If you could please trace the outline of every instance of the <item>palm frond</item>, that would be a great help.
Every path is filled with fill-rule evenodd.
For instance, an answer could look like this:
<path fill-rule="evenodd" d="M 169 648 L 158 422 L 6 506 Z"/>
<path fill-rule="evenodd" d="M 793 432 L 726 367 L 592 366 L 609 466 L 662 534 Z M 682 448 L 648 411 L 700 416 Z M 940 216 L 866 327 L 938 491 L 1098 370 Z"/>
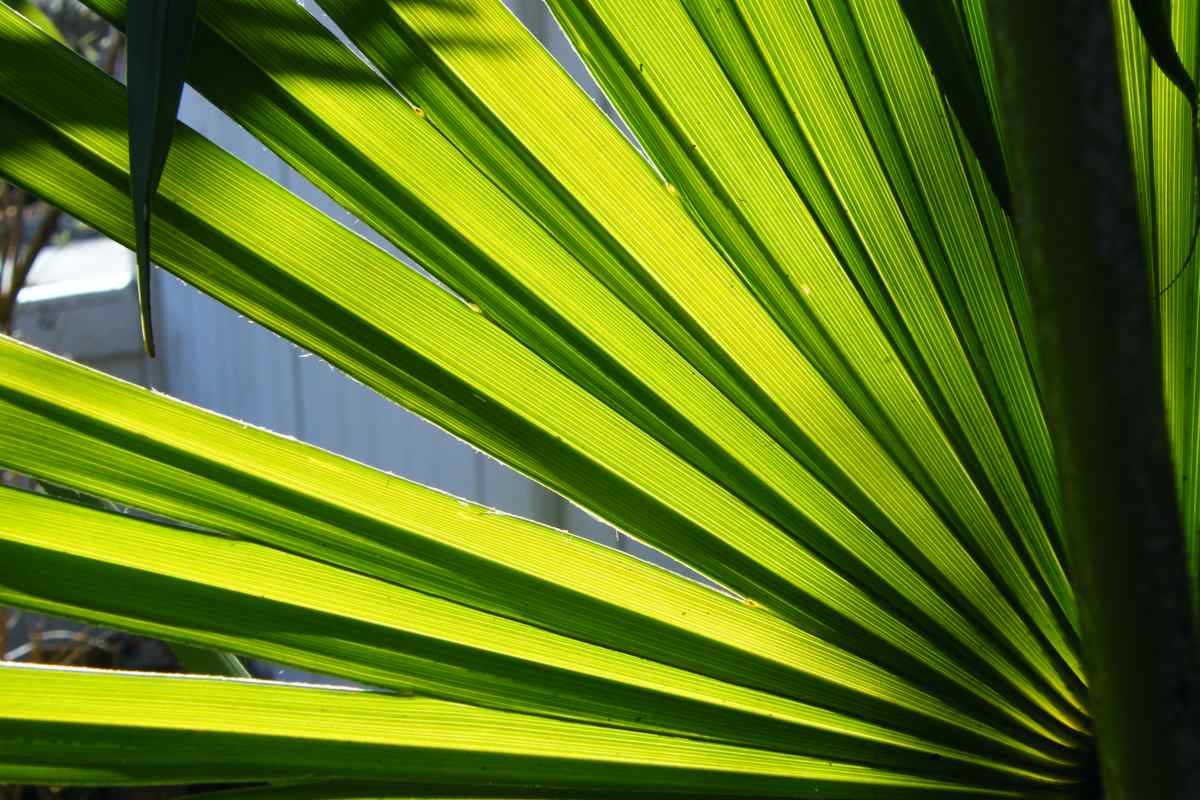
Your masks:
<path fill-rule="evenodd" d="M 994 153 L 977 156 L 981 136 L 1002 143 L 996 70 L 982 1 L 954 2 L 955 43 L 975 109 L 965 120 L 897 0 L 549 0 L 568 36 L 637 139 L 631 144 L 498 0 L 325 0 L 320 4 L 357 52 L 295 2 L 215 0 L 200 4 L 187 81 L 314 185 L 437 278 L 435 284 L 180 124 L 154 205 L 154 262 L 399 403 L 716 582 L 718 592 L 550 528 L 499 513 L 94 373 L 0 338 L 0 465 L 189 525 L 189 530 L 10 491 L 0 492 L 0 556 L 27 567 L 0 580 L 0 601 L 358 680 L 391 693 L 5 667 L 0 778 L 75 783 L 205 780 L 289 782 L 261 796 L 365 797 L 407 792 L 466 797 L 481 782 L 501 793 L 889 796 L 1076 796 L 1089 775 L 1093 731 L 1064 519 L 1029 288 Z M 4 5 L 0 9 L 0 175 L 133 246 L 125 90 Z M 1113 0 L 1141 221 L 1158 296 L 1168 415 L 1194 588 L 1197 573 L 1196 390 L 1195 132 L 1186 99 L 1152 61 L 1128 0 Z M 1183 64 L 1196 66 L 1195 4 L 1176 3 L 1171 20 Z M 88 2 L 120 27 L 128 10 L 122 0 Z M 81 748 L 69 769 L 53 761 L 65 738 Z"/>

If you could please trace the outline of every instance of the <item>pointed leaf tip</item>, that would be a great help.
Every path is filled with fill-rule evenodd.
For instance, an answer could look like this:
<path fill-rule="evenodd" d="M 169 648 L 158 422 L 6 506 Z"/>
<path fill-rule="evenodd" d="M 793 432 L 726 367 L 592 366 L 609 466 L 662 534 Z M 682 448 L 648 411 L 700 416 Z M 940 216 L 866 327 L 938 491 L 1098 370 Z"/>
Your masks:
<path fill-rule="evenodd" d="M 1197 110 L 1197 87 L 1192 77 L 1188 72 L 1177 50 L 1171 31 L 1171 7 L 1170 0 L 1130 0 L 1138 25 L 1156 64 L 1171 82 L 1183 92 L 1192 108 L 1193 116 Z"/>
<path fill-rule="evenodd" d="M 938 87 L 956 116 L 1001 206 L 1011 214 L 1012 206 L 1010 185 L 1001 145 L 980 73 L 980 67 L 955 2 L 916 0 L 901 0 L 900 5 L 926 57 Z"/>
<path fill-rule="evenodd" d="M 155 356 L 150 299 L 150 243 L 151 207 L 167 158 L 182 92 L 197 9 L 197 0 L 141 0 L 130 4 L 127 21 L 130 173 L 136 240 L 138 293 L 143 337 L 147 354 Z"/>

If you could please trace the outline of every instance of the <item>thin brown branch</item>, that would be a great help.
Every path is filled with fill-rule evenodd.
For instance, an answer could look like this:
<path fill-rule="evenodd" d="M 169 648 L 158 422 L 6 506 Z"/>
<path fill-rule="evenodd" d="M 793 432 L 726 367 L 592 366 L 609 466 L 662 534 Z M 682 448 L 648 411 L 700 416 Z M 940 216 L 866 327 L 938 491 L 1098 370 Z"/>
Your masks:
<path fill-rule="evenodd" d="M 7 253 L 9 237 L 8 226 L 8 197 L 10 186 L 6 181 L 0 179 L 0 292 L 4 292 L 5 268 L 5 253 Z"/>
<path fill-rule="evenodd" d="M 47 210 L 27 247 L 22 251 L 23 225 L 25 203 L 22 194 L 14 188 L 14 204 L 6 208 L 6 232 L 4 253 L 0 258 L 0 333 L 12 335 L 17 297 L 23 287 L 37 258 L 57 229 L 62 217 L 61 210 L 51 207 Z M 102 66 L 110 74 L 115 74 L 123 48 L 123 38 L 115 31 Z M 0 187 L 7 191 L 7 183 Z M 0 191 L 0 198 L 6 194 Z"/>
<path fill-rule="evenodd" d="M 30 656 L 28 660 L 34 663 L 42 663 L 42 637 L 45 626 L 44 620 L 38 620 L 34 628 L 29 634 Z"/>
<path fill-rule="evenodd" d="M 104 70 L 111 75 L 115 76 L 115 72 L 123 46 L 123 38 L 115 29 L 112 33 L 112 41 L 107 52 L 103 66 Z"/>
<path fill-rule="evenodd" d="M 40 252 L 44 249 L 57 229 L 62 216 L 61 210 L 50 206 L 44 215 L 29 244 L 14 262 L 9 283 L 9 290 L 0 296 L 0 332 L 11 335 L 15 312 L 16 299 L 24 285 Z"/>
<path fill-rule="evenodd" d="M 5 209 L 6 245 L 5 252 L 0 255 L 0 276 L 6 271 L 6 265 L 15 265 L 17 261 L 21 240 L 23 236 L 23 219 L 25 207 L 24 196 L 20 190 L 14 187 L 11 191 L 12 202 L 6 200 Z M 8 285 L 15 285 L 10 279 Z"/>
<path fill-rule="evenodd" d="M 62 210 L 50 206 L 43 217 L 28 246 L 14 266 L 13 276 L 14 280 L 14 288 L 11 294 L 15 297 L 17 291 L 24 283 L 37 257 L 56 231 L 62 216 Z"/>

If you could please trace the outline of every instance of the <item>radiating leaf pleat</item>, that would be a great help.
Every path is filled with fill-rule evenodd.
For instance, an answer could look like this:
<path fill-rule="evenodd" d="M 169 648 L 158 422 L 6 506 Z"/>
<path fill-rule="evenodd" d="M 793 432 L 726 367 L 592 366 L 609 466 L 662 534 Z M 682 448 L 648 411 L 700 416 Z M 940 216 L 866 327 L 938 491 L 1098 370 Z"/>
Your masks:
<path fill-rule="evenodd" d="M 184 153 L 173 187 L 169 167 L 162 192 L 174 201 L 163 216 L 178 226 L 158 260 L 211 292 L 346 367 L 373 386 L 601 512 L 619 524 L 680 555 L 762 603 L 776 607 L 830 639 L 939 686 L 972 705 L 971 695 L 1012 716 L 1014 703 L 942 655 L 767 522 L 539 362 L 467 308 L 282 193 L 219 157 L 183 130 L 176 153 Z M 71 166 L 71 160 L 36 145 L 46 134 L 14 111 L 5 133 L 25 146 L 7 149 L 4 170 L 44 189 L 121 240 L 129 236 L 109 213 L 120 195 Z M 64 121 L 61 129 L 74 138 L 73 153 L 102 176 L 121 171 L 120 137 L 104 131 L 110 109 L 63 99 L 58 109 L 25 92 L 20 79 L 9 73 L 6 88 L 52 118 L 85 106 L 98 117 L 84 129 Z M 197 216 L 227 232 L 240 246 L 213 245 L 177 235 L 197 227 Z M 307 245 L 282 244 L 269 234 L 282 223 L 307 234 Z M 318 310 L 300 308 L 315 289 L 328 295 Z M 77 86 L 90 94 L 114 91 L 104 81 L 85 82 Z M 49 176 L 71 173 L 76 180 L 65 186 Z M 342 264 L 337 274 L 320 265 Z M 721 540 L 704 531 L 720 531 Z"/>
<path fill-rule="evenodd" d="M 27 473 L 111 495 L 120 501 L 207 529 L 255 539 L 434 596 L 719 679 L 903 727 L 926 728 L 930 720 L 900 721 L 929 715 L 927 697 L 882 670 L 784 624 L 771 614 L 590 542 L 406 482 L 305 445 L 195 409 L 0 338 L 0 461 Z M 939 703 L 934 725 L 961 727 L 969 718 Z M 378 681 L 323 662 L 308 667 Z M 34 577 L 58 583 L 62 570 L 44 570 Z M 259 653 L 262 657 L 288 661 L 295 654 Z M 229 648 L 241 652 L 254 647 L 253 638 Z M 1019 737 L 1045 749 L 1048 745 L 1017 730 Z M 1047 753 L 1062 753 L 1062 745 L 1050 744 Z M 339 487 L 336 500 L 328 497 L 330 486 Z M 74 613 L 102 608 L 95 602 Z"/>
<path fill-rule="evenodd" d="M 1057 512 L 1049 445 L 1031 376 L 1005 300 L 1005 291 L 990 259 L 957 258 L 942 245 L 921 193 L 945 188 L 919 189 L 909 164 L 911 156 L 888 138 L 895 135 L 882 116 L 858 116 L 851 101 L 867 105 L 870 83 L 859 84 L 854 98 L 847 96 L 839 69 L 828 55 L 820 27 L 806 15 L 783 12 L 766 3 L 749 3 L 742 15 L 716 4 L 696 3 L 691 15 L 739 88 L 741 96 L 797 188 L 821 220 L 822 225 L 906 363 L 963 457 L 978 452 L 983 464 L 972 466 L 973 473 L 988 472 L 1000 487 L 1007 485 L 1006 499 L 1033 549 L 1041 548 L 1042 571 L 1051 578 L 1060 602 L 1069 610 L 1072 600 L 1051 544 L 1016 472 L 1002 465 L 1007 457 L 1002 440 L 950 424 L 963 404 L 952 397 L 964 387 L 953 383 L 952 364 L 968 375 L 973 368 L 993 406 L 989 408 L 976 399 L 975 427 L 986 432 L 995 414 L 1017 461 L 1025 461 L 1027 479 L 1044 490 L 1035 493 L 1048 520 Z M 1016 262 L 1003 213 L 987 196 L 978 196 L 977 208 L 1001 217 L 993 224 L 1001 245 L 1007 245 L 1005 267 Z M 957 352 L 950 320 L 930 313 L 942 303 L 944 296 L 967 353 Z M 972 200 L 969 185 L 948 188 L 958 202 Z M 946 142 L 953 167 L 958 167 L 951 142 Z M 967 158 L 962 166 L 980 169 L 976 160 Z M 981 229 L 974 229 L 986 249 L 989 244 Z M 1051 542 L 1057 537 L 1056 525 L 1050 526 Z M 926 122 L 939 122 L 937 109 Z M 939 387 L 949 387 L 950 402 Z M 925 99 L 936 102 L 933 91 Z"/>
<path fill-rule="evenodd" d="M 654 5 L 614 2 L 552 3 L 595 72 L 644 144 L 696 211 L 697 217 L 733 256 L 762 301 L 838 389 L 840 395 L 875 432 L 894 425 L 926 474 L 913 476 L 926 496 L 922 498 L 892 465 L 813 434 L 814 442 L 842 473 L 829 474 L 826 480 L 857 483 L 876 490 L 872 497 L 904 532 L 922 531 L 922 553 L 945 560 L 943 568 L 975 602 L 1000 610 L 1008 605 L 954 537 L 962 537 L 1012 595 L 1041 636 L 1025 636 L 1021 615 L 1000 613 L 992 617 L 1047 679 L 1080 702 L 1079 665 L 1066 609 L 1056 611 L 1035 574 L 1050 582 L 1059 605 L 1069 605 L 1070 590 L 985 400 L 957 341 L 943 339 L 949 354 L 930 365 L 942 371 L 967 434 L 981 438 L 980 448 L 998 486 L 983 489 L 997 492 L 1013 519 L 1005 530 L 946 437 L 848 277 L 824 243 L 823 236 L 691 22 L 676 5 L 666 2 Z M 947 194 L 945 210 L 965 221 L 975 213 Z M 938 314 L 939 308 L 916 302 L 903 306 L 917 314 Z M 912 70 L 915 66 L 899 54 L 895 66 Z M 647 13 L 657 20 L 653 27 L 637 23 Z M 1037 555 L 1033 575 L 1023 561 Z M 934 508 L 951 518 L 952 532 Z M 1010 536 L 1020 541 L 1026 552 L 1019 551 Z M 967 246 L 987 247 L 968 238 Z"/>
<path fill-rule="evenodd" d="M 523 124 L 516 132 L 526 141 L 537 136 L 534 126 L 519 116 L 523 108 L 536 108 L 540 117 L 545 105 L 526 103 L 519 107 L 490 107 L 487 114 L 479 112 L 478 106 L 461 102 L 461 92 L 477 88 L 488 93 L 480 99 L 497 103 L 504 102 L 499 87 L 509 96 L 530 97 L 528 92 L 511 92 L 513 80 L 523 80 L 530 83 L 530 91 L 544 90 L 546 79 L 520 76 L 517 66 L 528 73 L 528 65 L 523 61 L 511 60 L 512 70 L 501 77 L 497 71 L 504 71 L 505 62 L 478 56 L 470 43 L 487 40 L 476 30 L 491 30 L 476 20 L 476 16 L 492 17 L 483 12 L 442 14 L 426 9 L 399 9 L 395 28 L 369 21 L 375 18 L 361 15 L 362 6 L 333 3 L 328 5 L 332 13 L 369 56 L 374 58 L 389 78 L 419 103 L 424 114 L 458 144 L 473 155 L 484 168 L 506 178 L 500 185 L 526 187 L 542 173 L 517 159 L 531 159 L 535 154 L 517 151 L 511 155 L 484 145 L 479 126 L 496 123 L 489 113 L 504 114 L 509 122 Z M 574 207 L 554 195 L 555 185 L 551 184 L 539 194 L 518 195 L 526 205 L 541 212 L 552 222 L 572 213 Z M 415 44 L 413 53 L 405 49 L 412 43 L 421 41 L 419 29 L 415 34 L 408 25 L 425 26 L 427 40 L 449 43 L 437 50 L 447 65 L 427 60 L 434 57 Z M 457 92 L 444 71 L 449 66 L 460 75 L 468 75 L 473 82 L 461 86 Z M 571 113 L 585 120 L 599 117 L 584 101 L 579 107 L 571 106 Z M 450 23 L 452 17 L 463 26 L 461 36 L 436 28 L 440 21 Z M 302 158 L 295 162 L 303 170 L 306 166 L 312 179 L 321 182 L 320 168 Z M 619 218 L 608 225 L 626 223 L 621 235 L 629 237 L 628 229 L 636 225 L 644 228 L 642 221 L 626 216 L 631 223 Z M 545 159 L 558 158 L 549 145 L 535 155 Z M 497 41 L 510 43 L 511 29 L 500 28 L 505 32 L 495 36 Z M 631 200 L 628 191 L 614 194 L 625 204 Z M 617 149 L 624 150 L 624 142 L 610 130 Z M 694 284 L 697 277 L 695 269 L 689 269 L 687 279 Z M 259 124 L 257 129 L 270 138 L 270 127 Z M 919 560 L 924 557 L 910 548 L 906 554 Z M 563 94 L 575 99 L 579 92 L 570 86 L 570 91 Z M 220 97 L 221 89 L 213 82 L 209 87 Z M 560 161 L 554 161 L 555 173 L 561 177 Z M 246 53 L 261 53 L 264 48 L 247 48 Z M 645 174 L 639 163 L 630 173 Z M 553 198 L 558 200 L 558 206 L 545 210 Z M 542 129 L 560 130 L 541 121 Z M 471 125 L 472 114 L 479 114 L 479 121 Z M 231 24 L 229 36 L 238 36 L 236 30 Z M 230 107 L 236 115 L 238 109 L 229 98 Z M 727 312 L 731 305 L 722 303 L 721 310 Z M 501 11 L 493 15 L 502 18 L 508 16 Z M 563 79 L 555 70 L 551 70 L 553 77 Z M 413 63 L 422 63 L 421 68 L 415 68 Z M 686 353 L 686 341 L 680 349 Z M 562 105 L 557 100 L 549 106 Z M 456 42 L 468 43 L 455 47 Z M 565 154 L 576 151 L 563 149 Z M 573 235 L 568 230 L 563 236 Z M 870 518 L 877 525 L 877 518 Z"/>
<path fill-rule="evenodd" d="M 839 502 L 815 484 L 760 432 L 743 426 L 736 437 L 715 438 L 711 447 L 697 433 L 730 429 L 738 415 L 705 385 L 689 382 L 678 372 L 671 378 L 646 385 L 647 367 L 634 376 L 644 381 L 629 390 L 619 384 L 622 364 L 601 359 L 588 371 L 580 371 L 598 356 L 576 343 L 589 340 L 603 345 L 606 353 L 630 352 L 629 329 L 612 324 L 625 311 L 590 288 L 586 274 L 568 272 L 575 265 L 561 262 L 553 270 L 517 271 L 522 263 L 536 264 L 537 244 L 525 244 L 497 263 L 497 268 L 510 270 L 519 283 L 481 282 L 483 258 L 455 260 L 428 251 L 399 223 L 407 209 L 352 163 L 337 165 L 329 153 L 360 140 L 359 164 L 379 139 L 355 132 L 363 117 L 380 114 L 390 98 L 396 127 L 406 127 L 413 114 L 407 103 L 385 95 L 373 96 L 354 125 L 328 122 L 347 138 L 314 149 L 301 128 L 282 129 L 274 122 L 300 105 L 318 109 L 334 102 L 334 91 L 321 92 L 289 75 L 291 60 L 275 40 L 234 26 L 235 11 L 225 20 L 212 5 L 207 20 L 276 75 L 273 82 L 265 82 L 250 68 L 231 74 L 241 55 L 215 37 L 202 35 L 197 47 L 197 85 L 230 111 L 239 122 L 274 145 L 311 179 L 410 252 L 416 252 L 434 273 L 482 307 L 484 311 L 585 386 L 662 439 L 669 424 L 667 443 L 790 529 L 815 542 L 819 552 L 859 581 L 882 591 L 899 587 L 921 612 L 944 621 L 964 645 L 956 657 L 970 659 L 991 647 L 963 628 L 962 620 L 931 592 L 899 577 L 909 569 L 845 515 L 831 519 L 829 512 Z M 371 85 L 375 77 L 331 40 L 325 59 L 338 61 L 338 74 L 353 74 L 356 83 Z M 655 354 L 641 362 L 662 366 L 675 357 L 656 340 L 641 339 L 640 352 Z M 506 238 L 513 239 L 513 225 L 495 225 L 496 213 L 457 219 L 460 233 L 476 218 L 489 220 L 485 231 L 504 230 Z M 416 94 L 424 119 L 442 120 L 444 109 Z M 555 343 L 545 324 L 557 315 L 570 332 Z M 257 107 L 244 99 L 246 87 L 258 81 L 265 87 Z M 287 87 L 288 97 L 272 109 L 267 97 L 278 86 Z M 400 149 L 422 163 L 432 158 L 411 145 Z M 479 252 L 501 252 L 506 245 L 494 239 L 478 248 Z M 442 190 L 437 183 L 416 192 L 423 201 Z M 647 388 L 667 402 L 647 407 L 644 399 Z M 484 36 L 462 36 L 471 50 Z M 509 43 L 513 30 L 493 36 L 497 42 Z M 540 291 L 546 302 L 532 300 L 523 290 Z M 729 465 L 730 456 L 746 452 L 741 464 Z M 380 177 L 397 181 L 397 167 Z M 379 50 L 368 40 L 363 43 L 369 53 Z M 759 444 L 754 454 L 745 449 L 751 441 Z M 314 31 L 305 33 L 311 53 Z M 582 327 L 590 317 L 597 320 L 595 327 Z M 335 99 L 346 103 L 345 89 Z M 859 558 L 875 573 L 862 570 Z M 291 27 L 302 26 L 303 13 Z M 389 74 L 400 83 L 404 74 Z M 398 48 L 386 51 L 399 58 Z M 807 513 L 798 518 L 796 507 Z M 849 545 L 850 559 L 842 548 Z"/>
<path fill-rule="evenodd" d="M 919 0 L 900 0 L 899 4 L 919 41 L 939 86 L 955 113 L 1001 205 L 1011 212 L 1011 192 L 997 129 L 963 12 L 958 1 L 930 3 Z"/>
<path fill-rule="evenodd" d="M 961 181 L 964 174 L 980 168 L 969 159 L 958 160 L 953 137 L 929 79 L 909 68 L 905 81 L 877 73 L 874 59 L 887 58 L 891 49 L 912 55 L 914 46 L 894 14 L 875 57 L 855 17 L 844 4 L 816 3 L 817 20 L 846 87 L 904 216 L 889 228 L 872 221 L 872 214 L 860 214 L 861 224 L 894 239 L 907 225 L 937 289 L 933 296 L 926 287 L 921 302 L 908 293 L 909 301 L 932 304 L 903 307 L 932 367 L 941 365 L 943 385 L 956 371 L 946 369 L 957 362 L 957 373 L 979 380 L 1016 461 L 1025 468 L 1025 485 L 1044 521 L 1018 527 L 1019 535 L 1030 538 L 1031 547 L 1045 550 L 1045 535 L 1061 554 L 1057 489 L 1048 436 L 1027 361 L 1033 361 L 1028 330 L 1028 300 L 1008 225 L 989 223 L 986 237 L 974 219 L 977 212 L 989 219 L 1002 212 L 978 193 Z M 961 419 L 964 402 L 983 423 L 956 431 L 952 415 L 940 412 L 940 421 L 965 456 L 971 452 L 970 439 L 998 486 L 1014 483 L 1000 446 L 978 396 L 971 397 L 969 381 L 946 387 L 952 398 L 969 390 L 956 406 Z M 1018 518 L 1030 519 L 1030 511 L 1020 489 L 1009 489 L 1005 495 Z M 929 312 L 943 303 L 958 328 L 959 346 L 948 337 L 945 323 Z M 921 275 L 908 267 L 889 282 L 920 287 Z M 858 170 L 870 175 L 871 151 L 860 145 Z M 1059 586 L 1058 602 L 1070 609 L 1069 593 L 1063 591 L 1061 574 L 1049 583 Z M 1000 292 L 991 265 L 994 252 L 1005 288 Z M 959 271 L 977 279 L 965 296 Z M 890 189 L 876 177 L 874 192 L 886 198 Z M 1048 554 L 1043 559 L 1047 576 L 1059 572 Z M 823 136 L 833 154 L 842 137 Z M 964 347 L 971 363 L 966 367 L 954 350 Z M 881 258 L 879 267 L 896 275 L 896 266 Z M 917 90 L 900 98 L 893 94 L 905 86 Z M 939 146 L 920 145 L 923 136 L 931 136 Z M 851 120 L 843 115 L 845 130 L 856 132 Z M 979 24 L 974 24 L 973 41 L 980 41 Z M 871 193 L 864 193 L 857 202 L 872 202 Z M 978 17 L 967 3 L 968 21 Z M 1006 318 L 1004 308 L 1013 308 L 1014 320 Z M 839 105 L 835 93 L 831 109 Z M 912 264 L 911 256 L 899 264 Z"/>
<path fill-rule="evenodd" d="M 928 775 L 988 776 L 992 782 L 1037 782 L 1068 774 L 1062 756 L 1045 756 L 943 707 L 922 725 L 960 747 L 942 746 L 853 717 L 732 685 L 563 637 L 534 627 L 255 544 L 176 529 L 10 490 L 0 491 L 0 549 L 7 560 L 27 567 L 0 584 L 0 600 L 175 640 L 191 641 L 402 691 L 412 691 L 489 706 L 835 759 L 851 758 Z M 869 696 L 854 711 L 881 715 Z M 840 694 L 823 693 L 810 681 L 814 701 Z M 926 695 L 912 706 L 938 706 Z M 677 609 L 681 613 L 704 613 L 695 606 Z M 113 584 L 123 587 L 118 594 L 102 591 Z"/>
<path fill-rule="evenodd" d="M 452 259 L 426 249 L 403 222 L 409 209 L 381 186 L 405 177 L 397 166 L 373 180 L 351 163 L 337 164 L 329 153 L 359 141 L 359 164 L 378 140 L 359 131 L 363 117 L 380 116 L 391 100 L 393 128 L 406 126 L 413 116 L 409 104 L 383 91 L 370 97 L 353 125 L 326 122 L 345 136 L 314 149 L 300 128 L 284 129 L 272 122 L 301 105 L 315 109 L 330 105 L 335 97 L 289 75 L 292 63 L 287 51 L 259 33 L 260 42 L 210 11 L 208 17 L 276 76 L 269 82 L 248 66 L 233 72 L 242 55 L 203 30 L 196 48 L 197 85 L 229 110 L 236 120 L 274 145 L 312 179 L 407 250 L 416 253 L 433 272 L 573 378 L 776 519 L 849 575 L 880 592 L 898 587 L 917 609 L 950 629 L 963 645 L 957 657 L 970 659 L 995 649 L 967 628 L 967 623 L 852 517 L 841 511 L 839 501 L 803 472 L 775 443 L 748 423 L 736 426 L 739 414 L 723 397 L 685 370 L 667 374 L 663 368 L 679 359 L 648 331 L 637 334 L 637 323 L 578 266 L 536 238 L 514 247 L 515 224 L 496 225 L 500 211 L 457 217 L 459 235 L 470 236 L 470 225 L 487 220 L 479 229 L 492 237 L 471 252 L 509 253 L 494 266 L 513 274 L 502 283 L 484 278 L 483 257 Z M 331 39 L 327 59 L 341 58 L 337 71 L 364 85 L 384 86 Z M 440 143 L 436 133 L 417 125 L 424 138 L 401 149 L 422 164 L 438 159 L 429 146 Z M 611 355 L 641 353 L 639 374 L 621 378 L 625 366 Z M 446 192 L 439 182 L 416 187 L 422 201 Z M 288 95 L 273 107 L 268 98 L 277 85 L 288 87 Z M 245 101 L 247 86 L 262 86 L 258 104 Z M 422 118 L 436 119 L 437 105 L 425 105 Z M 308 50 L 320 29 L 309 19 Z M 604 347 L 602 354 L 579 343 L 591 341 Z M 547 328 L 546 321 L 554 319 L 565 336 Z M 488 190 L 486 185 L 471 191 L 477 197 Z M 539 291 L 544 303 L 526 292 Z M 665 377 L 656 380 L 651 364 Z M 987 658 L 976 663 L 988 672 Z M 344 89 L 336 99 L 347 103 Z"/>
<path fill-rule="evenodd" d="M 1200 348 L 1200 277 L 1197 273 L 1195 243 L 1197 227 L 1196 121 L 1189 101 L 1153 57 L 1129 0 L 1113 0 L 1120 68 L 1146 258 L 1152 266 L 1152 281 L 1148 289 L 1154 296 L 1161 339 L 1167 422 L 1175 466 L 1175 476 L 1187 546 L 1188 570 L 1200 608 L 1200 487 L 1196 486 L 1200 468 L 1200 376 L 1196 369 Z M 1200 71 L 1200 6 L 1192 0 L 1171 3 L 1170 30 L 1182 64 L 1194 74 Z"/>
<path fill-rule="evenodd" d="M 534 800 L 538 798 L 555 798 L 559 800 L 650 800 L 646 794 L 635 792 L 604 792 L 523 787 L 515 788 L 483 788 L 468 784 L 460 787 L 432 785 L 331 781 L 318 783 L 304 782 L 284 782 L 241 789 L 227 789 L 190 795 L 197 800 L 409 800 L 417 798 L 440 798 L 466 800 L 489 798 L 493 800 Z"/>
<path fill-rule="evenodd" d="M 483 781 L 495 787 L 537 784 L 545 787 L 794 797 L 808 792 L 831 798 L 917 797 L 933 794 L 1027 797 L 1032 795 L 916 778 L 868 767 L 504 712 L 426 698 L 260 682 L 48 668 L 0 666 L 0 691 L 6 699 L 0 712 L 0 770 L 22 782 L 130 784 L 352 778 L 454 785 Z M 62 761 L 63 741 L 72 742 L 69 763 Z"/>
<path fill-rule="evenodd" d="M 1034 383 L 1033 397 L 1041 397 L 1037 383 L 1041 379 L 1029 292 L 1016 247 L 1011 218 L 994 204 L 978 203 L 1004 285 L 1004 294 L 1020 343 L 1017 349 L 1028 363 L 1028 377 L 1023 381 L 1009 375 L 1010 383 L 1001 384 L 1002 392 L 1027 392 L 1024 381 Z M 1022 446 L 1014 448 L 1014 458 L 1029 459 L 1033 463 L 1022 463 L 1032 494 L 1040 505 L 1039 509 L 1048 520 L 1047 532 L 1061 556 L 1063 551 L 1060 499 L 1044 420 L 1039 413 L 1013 413 L 1012 418 L 1022 424 Z M 986 0 L 959 0 L 992 116 L 1000 135 L 996 69 L 987 27 Z M 981 181 L 986 179 L 977 160 L 964 158 L 963 162 L 973 186 L 981 187 Z M 989 335 L 996 336 L 998 331 L 989 331 Z M 1020 404 L 1009 400 L 1011 404 L 1019 408 Z M 976 188 L 977 198 L 982 188 Z"/>

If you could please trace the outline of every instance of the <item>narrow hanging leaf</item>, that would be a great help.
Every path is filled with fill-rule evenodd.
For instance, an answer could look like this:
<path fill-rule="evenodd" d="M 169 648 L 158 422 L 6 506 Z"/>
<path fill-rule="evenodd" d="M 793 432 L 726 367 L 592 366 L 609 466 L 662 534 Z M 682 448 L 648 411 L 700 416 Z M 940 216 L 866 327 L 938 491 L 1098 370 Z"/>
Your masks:
<path fill-rule="evenodd" d="M 1179 54 L 1171 33 L 1170 15 L 1170 0 L 1131 0 L 1131 5 L 1140 29 L 1145 38 L 1154 61 L 1168 79 L 1184 93 L 1195 115 L 1197 108 L 1197 86 L 1187 70 Z"/>
<path fill-rule="evenodd" d="M 1002 207 L 1011 214 L 1011 192 L 1001 146 L 988 102 L 979 67 L 956 2 L 929 2 L 925 0 L 901 0 L 900 4 L 929 63 L 938 86 L 952 108 L 986 175 Z"/>
<path fill-rule="evenodd" d="M 130 6 L 127 31 L 128 43 L 129 147 L 131 183 L 136 239 L 139 302 L 144 343 L 149 356 L 155 356 L 150 301 L 150 229 L 151 207 L 168 154 L 182 91 L 197 8 L 196 0 L 145 0 Z"/>

